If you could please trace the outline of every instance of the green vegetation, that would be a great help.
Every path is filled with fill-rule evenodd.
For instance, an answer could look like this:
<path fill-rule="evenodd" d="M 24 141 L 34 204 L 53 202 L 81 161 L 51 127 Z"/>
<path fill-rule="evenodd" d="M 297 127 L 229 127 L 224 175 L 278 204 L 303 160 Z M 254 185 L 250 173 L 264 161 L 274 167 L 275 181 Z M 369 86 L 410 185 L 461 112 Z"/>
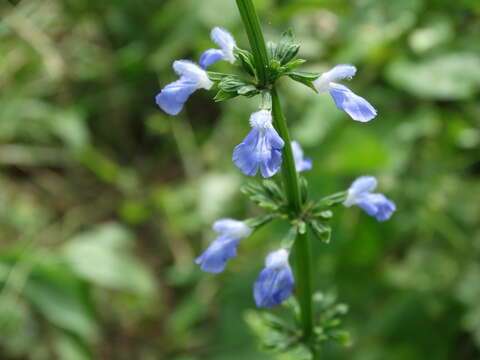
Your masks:
<path fill-rule="evenodd" d="M 0 358 L 7 360 L 167 359 L 172 360 L 265 360 L 273 358 L 260 350 L 254 335 L 267 331 L 254 305 L 251 287 L 275 238 L 280 243 L 288 229 L 282 224 L 273 222 L 240 243 L 240 253 L 219 277 L 201 273 L 193 261 L 214 237 L 209 225 L 219 217 L 247 218 L 261 213 L 239 190 L 246 180 L 231 162 L 231 152 L 248 130 L 248 116 L 254 109 L 252 102 L 240 97 L 219 105 L 203 90 L 194 94 L 179 117 L 167 116 L 155 106 L 154 95 L 176 77 L 171 68 L 172 59 L 195 58 L 212 45 L 207 35 L 213 26 L 227 27 L 245 49 L 248 43 L 234 0 L 146 0 L 140 1 L 44 0 L 0 2 L 0 308 Z M 350 86 L 376 106 L 380 115 L 368 124 L 356 124 L 328 98 L 288 79 L 279 81 L 286 116 L 293 129 L 292 137 L 301 142 L 308 157 L 314 158 L 313 170 L 305 174 L 316 198 L 346 188 L 357 175 L 377 175 L 383 191 L 397 203 L 398 211 L 389 222 L 380 224 L 357 208 L 335 212 L 330 243 L 314 242 L 314 286 L 324 292 L 317 299 L 329 317 L 347 310 L 334 302 L 348 303 L 348 314 L 342 317 L 343 327 L 350 331 L 352 345 L 347 348 L 327 343 L 322 351 L 323 359 L 354 360 L 474 360 L 480 357 L 480 3 L 475 0 L 404 0 L 254 0 L 268 39 L 278 39 L 283 31 L 292 26 L 301 44 L 299 56 L 309 62 L 301 70 L 321 72 L 338 63 L 354 63 L 360 71 Z M 217 63 L 211 70 L 224 72 L 230 64 Z M 289 354 L 279 359 L 301 359 L 302 354 Z"/>

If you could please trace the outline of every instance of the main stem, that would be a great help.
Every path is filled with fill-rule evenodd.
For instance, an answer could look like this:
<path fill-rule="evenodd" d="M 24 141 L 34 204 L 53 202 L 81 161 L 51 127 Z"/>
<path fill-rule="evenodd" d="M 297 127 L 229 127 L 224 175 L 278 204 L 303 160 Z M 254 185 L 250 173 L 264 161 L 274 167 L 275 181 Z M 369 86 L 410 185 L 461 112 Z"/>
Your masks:
<path fill-rule="evenodd" d="M 297 291 L 301 312 L 301 320 L 305 339 L 309 341 L 312 335 L 313 329 L 312 296 L 311 254 L 310 247 L 310 240 L 307 233 L 301 234 L 299 233 L 295 241 L 292 254 L 294 261 L 294 267 Z M 277 92 L 274 86 L 271 91 L 272 99 L 272 111 L 275 127 L 285 143 L 283 154 L 282 171 L 283 182 L 288 201 L 291 209 L 298 218 L 301 214 L 302 206 L 298 181 L 298 177 L 295 165 L 288 128 L 281 106 Z"/>
<path fill-rule="evenodd" d="M 294 267 L 297 291 L 301 312 L 301 320 L 305 341 L 310 344 L 313 331 L 312 292 L 312 285 L 310 239 L 306 234 L 298 234 L 293 249 Z M 272 113 L 275 127 L 284 141 L 282 172 L 284 187 L 291 212 L 297 218 L 301 216 L 302 204 L 297 173 L 294 160 L 288 128 L 281 106 L 279 96 L 273 83 L 271 87 L 272 105 Z M 268 66 L 269 62 L 264 37 L 252 0 L 236 0 L 248 36 L 255 62 L 259 82 L 264 86 L 268 85 Z"/>

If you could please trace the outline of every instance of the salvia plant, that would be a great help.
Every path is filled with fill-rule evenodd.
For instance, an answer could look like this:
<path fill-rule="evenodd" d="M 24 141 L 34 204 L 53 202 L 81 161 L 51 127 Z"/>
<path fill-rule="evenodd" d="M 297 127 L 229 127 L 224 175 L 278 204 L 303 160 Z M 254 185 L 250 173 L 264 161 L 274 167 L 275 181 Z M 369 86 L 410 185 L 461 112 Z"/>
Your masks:
<path fill-rule="evenodd" d="M 156 102 L 161 109 L 172 116 L 180 113 L 186 101 L 197 89 L 216 90 L 215 101 L 219 102 L 241 96 L 258 98 L 258 110 L 251 114 L 249 121 L 251 130 L 239 144 L 233 148 L 232 161 L 243 174 L 251 177 L 260 176 L 266 180 L 248 183 L 241 190 L 253 202 L 267 211 L 267 215 L 242 221 L 228 218 L 218 219 L 213 225 L 213 229 L 218 235 L 196 261 L 202 271 L 217 274 L 224 270 L 228 261 L 236 256 L 238 243 L 261 226 L 275 219 L 289 221 L 291 228 L 277 248 L 266 256 L 265 264 L 253 286 L 253 298 L 257 307 L 271 309 L 283 303 L 291 312 L 290 321 L 270 313 L 252 313 L 246 318 L 259 335 L 265 348 L 279 352 L 296 350 L 304 352 L 296 358 L 318 359 L 320 346 L 325 341 L 331 339 L 348 344 L 348 333 L 340 329 L 341 317 L 347 310 L 345 305 L 336 303 L 334 298 L 312 290 L 311 237 L 329 243 L 331 234 L 330 220 L 336 206 L 358 206 L 379 221 L 388 220 L 396 209 L 394 202 L 381 193 L 374 193 L 378 183 L 374 176 L 359 176 L 348 189 L 317 200 L 308 198 L 308 185 L 302 174 L 312 168 L 312 160 L 305 157 L 299 143 L 291 140 L 286 120 L 282 111 L 276 84 L 280 78 L 285 77 L 305 85 L 321 95 L 327 91 L 338 109 L 344 111 L 354 121 L 367 122 L 375 118 L 378 112 L 368 101 L 357 95 L 339 81 L 352 79 L 356 72 L 355 66 L 347 64 L 337 65 L 323 74 L 296 70 L 306 62 L 296 57 L 300 47 L 291 30 L 286 31 L 277 43 L 270 42 L 266 44 L 252 0 L 236 0 L 250 42 L 251 52 L 240 48 L 228 30 L 217 27 L 211 31 L 211 39 L 219 47 L 206 50 L 197 63 L 187 60 L 173 61 L 173 68 L 180 78 L 165 86 L 156 97 Z M 246 76 L 241 76 L 210 71 L 211 67 L 221 60 L 240 66 Z M 273 177 L 281 172 L 281 181 Z"/>

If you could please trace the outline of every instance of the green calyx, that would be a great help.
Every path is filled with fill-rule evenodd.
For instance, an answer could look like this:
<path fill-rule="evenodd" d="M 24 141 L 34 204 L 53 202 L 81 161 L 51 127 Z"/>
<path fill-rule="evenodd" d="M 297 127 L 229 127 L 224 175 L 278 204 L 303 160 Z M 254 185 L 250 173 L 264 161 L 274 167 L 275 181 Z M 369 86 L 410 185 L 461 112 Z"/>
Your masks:
<path fill-rule="evenodd" d="M 215 85 L 217 89 L 217 93 L 214 100 L 219 102 L 231 99 L 238 96 L 252 97 L 267 91 L 271 90 L 275 82 L 280 78 L 285 76 L 306 86 L 317 92 L 312 82 L 320 76 L 320 73 L 304 72 L 294 70 L 306 62 L 305 60 L 295 58 L 299 51 L 300 45 L 296 40 L 292 29 L 290 29 L 283 33 L 278 43 L 270 42 L 266 45 L 265 55 L 267 60 L 266 65 L 259 65 L 254 54 L 246 50 L 237 48 L 234 51 L 236 62 L 240 67 L 251 79 L 245 79 L 238 75 L 227 74 L 215 72 L 207 72 L 209 78 Z"/>

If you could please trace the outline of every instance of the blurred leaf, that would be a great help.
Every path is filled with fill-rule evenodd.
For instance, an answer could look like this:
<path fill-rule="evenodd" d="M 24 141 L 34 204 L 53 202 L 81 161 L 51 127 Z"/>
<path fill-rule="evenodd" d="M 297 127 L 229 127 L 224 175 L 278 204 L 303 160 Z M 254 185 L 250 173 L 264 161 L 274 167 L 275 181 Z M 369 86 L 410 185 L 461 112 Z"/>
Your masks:
<path fill-rule="evenodd" d="M 419 62 L 413 62 L 405 60 L 397 60 L 390 65 L 387 70 L 387 77 L 393 84 L 402 88 L 412 94 L 428 99 L 453 100 L 464 99 L 473 95 L 476 90 L 480 89 L 480 57 L 472 53 L 451 53 Z"/>
<path fill-rule="evenodd" d="M 79 279 L 75 277 L 63 263 L 51 263 L 40 266 L 31 276 L 25 289 L 25 293 L 28 298 L 40 312 L 48 321 L 65 330 L 71 331 L 87 341 L 92 342 L 98 339 L 99 335 L 99 329 L 91 310 L 91 306 L 82 284 Z"/>
<path fill-rule="evenodd" d="M 140 295 L 151 296 L 154 290 L 153 280 L 148 270 L 131 253 L 133 242 L 133 236 L 126 228 L 118 224 L 112 223 L 111 224 L 99 225 L 95 229 L 88 231 L 76 236 L 68 242 L 64 248 L 65 256 L 69 264 L 76 273 L 83 278 L 93 283 L 109 288 L 121 290 L 131 291 Z"/>

